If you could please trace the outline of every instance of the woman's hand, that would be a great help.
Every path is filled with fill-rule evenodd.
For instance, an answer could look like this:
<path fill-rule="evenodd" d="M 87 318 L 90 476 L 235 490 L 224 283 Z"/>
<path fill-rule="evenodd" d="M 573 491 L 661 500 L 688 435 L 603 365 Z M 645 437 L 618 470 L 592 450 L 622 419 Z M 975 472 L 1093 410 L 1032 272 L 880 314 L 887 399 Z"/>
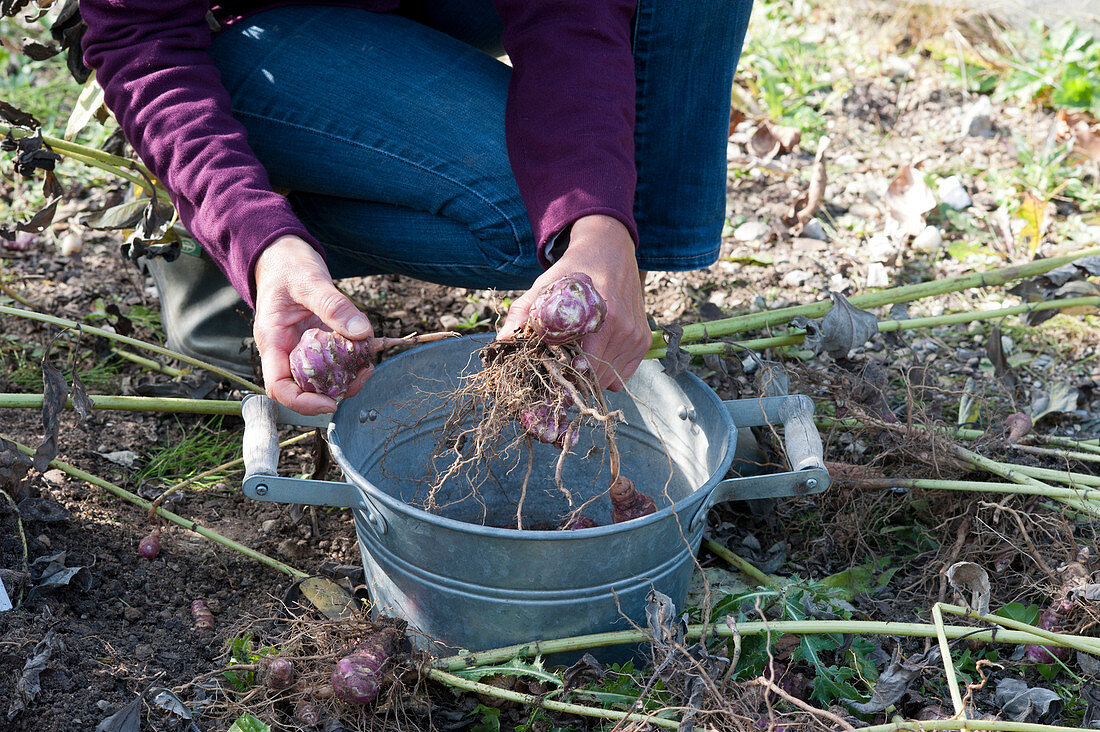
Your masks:
<path fill-rule="evenodd" d="M 260 355 L 264 381 L 269 396 L 297 413 L 308 415 L 335 412 L 336 401 L 317 393 L 303 392 L 294 381 L 290 369 L 289 356 L 304 331 L 312 327 L 326 327 L 356 341 L 374 335 L 370 323 L 354 304 L 335 287 L 323 259 L 306 241 L 294 236 L 279 238 L 261 253 L 255 264 L 256 294 L 254 336 Z M 350 386 L 348 396 L 359 391 L 372 369 L 369 365 L 359 373 Z"/>
<path fill-rule="evenodd" d="M 569 244 L 562 256 L 535 281 L 530 289 L 511 305 L 498 337 L 509 338 L 524 326 L 536 297 L 549 284 L 562 276 L 581 271 L 591 277 L 597 290 L 607 301 L 607 316 L 600 330 L 583 338 L 581 348 L 591 356 L 596 377 L 602 387 L 618 391 L 634 372 L 652 343 L 652 336 L 645 316 L 643 293 L 636 259 L 634 242 L 625 226 L 615 218 L 602 215 L 591 215 L 577 220 L 572 227 Z"/>

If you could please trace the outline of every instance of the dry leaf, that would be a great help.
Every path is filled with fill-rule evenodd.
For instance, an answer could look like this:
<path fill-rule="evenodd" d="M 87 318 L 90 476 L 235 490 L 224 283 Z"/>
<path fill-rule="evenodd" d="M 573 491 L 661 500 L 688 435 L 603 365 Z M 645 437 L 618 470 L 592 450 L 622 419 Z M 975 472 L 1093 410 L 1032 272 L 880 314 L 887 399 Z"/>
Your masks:
<path fill-rule="evenodd" d="M 765 160 L 771 159 L 777 155 L 789 152 L 800 142 L 802 131 L 797 128 L 771 124 L 766 121 L 760 124 L 748 143 L 749 151 L 758 158 Z"/>
<path fill-rule="evenodd" d="M 888 210 L 886 233 L 904 236 L 916 236 L 925 228 L 924 215 L 936 206 L 936 199 L 932 190 L 917 171 L 910 165 L 905 165 L 891 182 L 884 197 Z"/>
<path fill-rule="evenodd" d="M 1065 141 L 1072 139 L 1074 143 L 1074 151 L 1094 162 L 1100 162 L 1100 125 L 1089 114 L 1060 110 L 1057 114 L 1057 133 L 1058 139 Z"/>
<path fill-rule="evenodd" d="M 733 135 L 737 127 L 746 117 L 743 111 L 736 107 L 731 106 L 729 122 L 728 134 Z"/>
<path fill-rule="evenodd" d="M 969 608 L 980 615 L 988 615 L 991 588 L 987 572 L 977 564 L 963 561 L 955 563 L 947 570 L 946 574 L 948 581 L 957 594 L 958 600 L 962 602 Z"/>

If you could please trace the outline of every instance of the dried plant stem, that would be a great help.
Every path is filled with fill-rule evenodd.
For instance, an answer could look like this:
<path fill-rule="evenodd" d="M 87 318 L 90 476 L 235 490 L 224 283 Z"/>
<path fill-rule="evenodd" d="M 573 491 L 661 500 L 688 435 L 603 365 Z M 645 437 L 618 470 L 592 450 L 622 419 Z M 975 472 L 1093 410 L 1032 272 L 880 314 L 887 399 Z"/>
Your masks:
<path fill-rule="evenodd" d="M 199 525 L 192 521 L 162 508 L 157 508 L 155 514 L 169 521 L 279 571 L 294 577 L 305 578 L 308 574 L 250 548 L 218 533 Z M 58 459 L 54 459 L 49 465 L 72 476 L 103 489 L 145 510 L 150 508 L 152 503 L 116 485 Z M 12 441 L 20 451 L 32 457 L 35 451 L 19 443 Z"/>
<path fill-rule="evenodd" d="M 779 586 L 777 580 L 756 567 L 746 560 L 713 539 L 704 539 L 704 546 L 710 551 L 735 567 L 744 574 L 757 582 L 760 586 L 771 587 Z"/>
<path fill-rule="evenodd" d="M 428 671 L 428 677 L 440 683 L 463 690 L 533 706 L 556 712 L 601 719 L 626 720 L 652 724 L 660 727 L 676 729 L 680 726 L 678 721 L 655 716 L 587 706 L 556 701 L 540 696 L 507 690 L 498 687 L 469 680 L 446 672 L 436 668 Z"/>
<path fill-rule="evenodd" d="M 858 307 L 867 308 L 915 300 L 973 288 L 997 286 L 1008 282 L 1041 274 L 1086 256 L 1100 254 L 1100 247 L 1092 247 L 1067 255 L 975 273 L 853 296 L 848 301 Z M 800 315 L 810 318 L 822 317 L 832 305 L 831 299 L 810 304 L 777 309 L 685 326 L 682 341 L 688 343 L 708 338 L 715 338 L 752 330 L 765 329 L 786 323 Z M 653 348 L 664 347 L 663 333 L 654 332 Z"/>
<path fill-rule="evenodd" d="M 255 393 L 265 393 L 263 388 L 230 372 L 209 363 L 163 347 L 106 330 L 86 325 L 67 319 L 7 306 L 0 305 L 0 313 L 34 320 L 77 331 L 81 331 L 173 358 L 211 372 Z"/>
<path fill-rule="evenodd" d="M 751 682 L 759 685 L 787 701 L 794 706 L 812 715 L 821 717 L 830 721 L 845 730 L 855 732 L 856 728 L 840 717 L 826 710 L 816 708 L 802 700 L 788 693 L 772 681 L 763 677 L 758 677 Z"/>
<path fill-rule="evenodd" d="M 1089 296 L 1025 304 L 987 311 L 971 311 L 902 320 L 887 320 L 877 322 L 879 332 L 890 332 L 997 319 L 1034 311 L 1075 307 L 1100 306 L 1100 296 Z M 689 344 L 682 347 L 692 355 L 735 353 L 739 350 L 751 350 L 756 351 L 785 346 L 798 345 L 804 341 L 805 330 L 796 329 L 785 335 L 726 343 Z M 663 358 L 667 349 L 662 345 L 653 348 L 646 354 L 645 358 Z M 708 337 L 719 337 L 715 332 L 708 331 Z M 684 342 L 688 341 L 686 333 L 689 326 L 685 328 Z"/>
<path fill-rule="evenodd" d="M 144 412 L 182 413 L 220 415 L 240 415 L 240 400 L 186 399 L 182 398 L 103 395 L 88 395 L 93 403 L 93 409 Z M 0 393 L 0 408 L 41 408 L 43 404 L 43 395 L 38 393 L 24 394 Z M 72 408 L 71 399 L 65 403 L 67 408 Z"/>
<path fill-rule="evenodd" d="M 784 633 L 800 635 L 834 634 L 881 635 L 935 638 L 939 631 L 934 624 L 877 621 L 814 620 L 810 621 L 758 621 L 738 623 L 735 629 L 720 625 L 706 625 L 709 635 L 723 637 L 748 636 L 772 633 Z M 554 653 L 575 651 L 607 646 L 645 642 L 649 637 L 644 629 L 601 633 L 541 641 L 533 641 L 495 649 L 436 659 L 432 664 L 434 668 L 449 671 L 508 662 L 515 657 L 527 658 Z M 1010 644 L 1032 643 L 1073 648 L 1090 653 L 1100 653 L 1100 639 L 1056 633 L 1052 634 L 1057 640 L 1042 635 L 1037 641 L 1036 633 L 998 629 L 978 629 L 968 626 L 944 625 L 942 630 L 948 639 L 971 638 L 977 640 Z M 686 640 L 697 640 L 705 629 L 702 624 L 687 627 Z"/>

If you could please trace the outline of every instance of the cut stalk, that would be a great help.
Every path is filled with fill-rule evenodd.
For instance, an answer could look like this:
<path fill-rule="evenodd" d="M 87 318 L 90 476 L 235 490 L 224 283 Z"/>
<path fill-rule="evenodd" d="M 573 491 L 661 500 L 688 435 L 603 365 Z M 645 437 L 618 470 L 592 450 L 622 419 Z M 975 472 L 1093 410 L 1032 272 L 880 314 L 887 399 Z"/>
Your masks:
<path fill-rule="evenodd" d="M 724 560 L 755 581 L 761 586 L 774 587 L 778 586 L 777 580 L 756 567 L 746 560 L 713 539 L 704 540 L 704 546 L 710 551 Z"/>
<path fill-rule="evenodd" d="M 931 613 L 939 647 L 941 658 L 944 668 L 949 691 L 955 712 L 955 718 L 966 719 L 965 707 L 958 684 L 958 680 L 951 654 L 951 648 L 945 631 L 941 608 L 941 603 L 936 602 L 932 607 Z"/>
<path fill-rule="evenodd" d="M 111 347 L 111 352 L 119 357 L 140 365 L 150 370 L 161 373 L 175 378 L 183 376 L 184 372 L 151 359 L 133 353 L 124 349 Z"/>
<path fill-rule="evenodd" d="M 85 332 L 176 359 L 207 370 L 255 393 L 265 393 L 263 388 L 247 380 L 209 363 L 163 347 L 106 330 L 67 319 L 7 306 L 0 305 L 0 314 L 7 314 L 47 323 L 72 330 Z"/>
<path fill-rule="evenodd" d="M 162 508 L 155 508 L 156 514 L 163 518 L 225 547 L 238 552 L 271 568 L 297 578 L 303 578 L 310 575 L 250 548 L 218 533 Z M 114 484 L 58 459 L 54 459 L 49 465 L 74 477 L 101 488 L 147 511 L 152 507 L 150 502 Z M 33 456 L 35 451 L 19 443 L 12 441 L 20 451 L 29 456 Z"/>
<path fill-rule="evenodd" d="M 862 308 L 871 308 L 980 287 L 998 286 L 1008 282 L 1041 274 L 1086 256 L 1100 254 L 1100 247 L 1091 247 L 1072 254 L 945 279 L 888 289 L 877 292 L 860 294 L 849 298 L 849 303 Z M 718 338 L 745 331 L 764 329 L 784 324 L 800 315 L 810 318 L 822 317 L 834 303 L 830 300 L 809 304 L 744 315 L 708 322 L 684 326 L 682 342 L 688 343 L 708 338 Z M 653 348 L 662 348 L 664 344 L 662 332 L 658 331 L 654 335 Z"/>
<path fill-rule="evenodd" d="M 1022 470 L 1022 466 L 1011 465 L 992 460 L 964 448 L 960 445 L 953 445 L 949 448 L 956 456 L 976 467 L 1019 484 L 1041 489 L 1049 489 L 1053 487 Z M 1100 508 L 1081 501 L 1051 496 L 1058 501 L 1100 517 Z"/>
<path fill-rule="evenodd" d="M 1065 498 L 1100 502 L 1100 490 L 1063 488 L 1049 486 L 1045 488 L 1034 486 L 1009 483 L 931 479 L 891 478 L 866 478 L 847 481 L 847 483 L 859 488 L 915 489 L 930 490 L 943 490 L 1041 496 L 1051 498 Z"/>
<path fill-rule="evenodd" d="M 836 634 L 879 635 L 937 638 L 938 629 L 932 623 L 912 623 L 877 621 L 814 620 L 810 621 L 758 621 L 738 623 L 735 630 L 725 625 L 701 624 L 688 626 L 686 638 L 697 641 L 705 627 L 710 635 L 725 637 L 757 635 L 771 633 L 785 633 L 803 635 Z M 534 641 L 478 652 L 470 652 L 434 660 L 432 667 L 447 671 L 505 663 L 515 658 L 527 658 L 554 653 L 576 651 L 623 644 L 637 644 L 648 640 L 647 631 L 631 630 L 600 633 L 541 641 Z M 943 632 L 948 639 L 972 638 L 976 640 L 1009 644 L 1037 644 L 1075 648 L 1092 645 L 1097 639 L 1056 633 L 1058 640 L 1036 639 L 1035 633 L 996 629 L 978 629 L 967 626 L 943 625 Z"/>
<path fill-rule="evenodd" d="M 1015 444 L 1011 447 L 1021 452 L 1038 455 L 1055 457 L 1060 459 L 1069 460 L 1075 460 L 1081 462 L 1087 462 L 1100 463 L 1100 453 L 1072 451 L 1064 449 Z"/>
<path fill-rule="evenodd" d="M 1064 640 L 1064 635 L 1061 639 L 1057 638 L 1060 634 L 1009 618 L 989 614 L 983 615 L 964 607 L 942 603 L 937 603 L 943 611 L 963 617 L 972 618 L 1013 630 L 1028 633 L 1044 641 Z M 1070 647 L 1083 652 L 1094 654 L 1100 653 L 1100 639 L 1094 638 L 1076 637 Z"/>
<path fill-rule="evenodd" d="M 877 322 L 878 330 L 883 333 L 997 319 L 1030 312 L 1042 310 L 1089 306 L 1100 307 L 1100 296 L 1090 296 L 1024 304 L 986 311 L 968 311 L 943 315 L 899 320 L 888 320 Z M 785 335 L 726 343 L 693 344 L 682 347 L 692 355 L 735 353 L 739 350 L 751 350 L 756 351 L 785 346 L 798 345 L 804 341 L 805 330 L 796 329 Z M 646 354 L 645 358 L 663 358 L 667 351 L 663 344 L 658 347 L 654 347 Z M 720 337 L 712 331 L 708 331 L 708 337 Z"/>
<path fill-rule="evenodd" d="M 994 732 L 1081 732 L 1083 728 L 999 720 L 968 720 L 923 720 L 901 721 L 887 724 L 867 726 L 859 728 L 859 732 L 911 732 L 919 730 L 986 730 Z"/>
<path fill-rule="evenodd" d="M 241 415 L 240 400 L 187 399 L 183 398 L 128 396 L 104 395 L 88 395 L 93 403 L 93 409 L 142 412 L 183 413 L 218 415 Z M 43 395 L 38 393 L 24 394 L 1 393 L 0 398 L 0 408 L 41 408 L 43 404 Z M 70 399 L 66 401 L 66 408 L 72 408 L 72 403 Z"/>
<path fill-rule="evenodd" d="M 621 711 L 562 702 L 548 699 L 544 696 L 539 696 L 503 689 L 499 687 L 470 680 L 448 673 L 437 668 L 428 670 L 428 677 L 440 683 L 459 689 L 532 706 L 536 706 L 552 711 L 600 719 L 621 720 L 651 724 L 661 727 L 675 729 L 679 728 L 679 721 L 646 714 L 630 713 Z"/>

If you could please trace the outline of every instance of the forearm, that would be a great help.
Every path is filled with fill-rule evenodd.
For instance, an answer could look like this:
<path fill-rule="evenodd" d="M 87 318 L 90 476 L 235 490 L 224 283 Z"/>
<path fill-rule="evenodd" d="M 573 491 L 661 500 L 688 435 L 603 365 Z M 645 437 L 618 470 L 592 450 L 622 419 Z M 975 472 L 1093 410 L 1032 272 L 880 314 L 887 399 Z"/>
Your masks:
<path fill-rule="evenodd" d="M 192 0 L 81 0 L 81 10 L 89 27 L 84 39 L 85 57 L 104 89 L 105 99 L 139 156 L 169 190 L 185 227 L 196 237 L 250 304 L 255 301 L 253 266 L 263 249 L 281 236 L 296 235 L 320 250 L 282 197 L 272 191 L 266 173 L 248 146 L 244 129 L 231 115 L 229 96 L 209 55 L 210 33 L 205 18 L 209 3 Z"/>
<path fill-rule="evenodd" d="M 497 7 L 505 23 L 504 44 L 514 66 L 506 112 L 506 135 L 511 162 L 530 217 L 540 256 L 548 239 L 584 215 L 607 215 L 620 221 L 636 242 L 637 238 L 632 211 L 636 177 L 633 142 L 635 97 L 631 26 L 635 3 L 630 1 L 600 2 L 577 0 L 550 3 L 530 0 L 497 0 Z"/>

